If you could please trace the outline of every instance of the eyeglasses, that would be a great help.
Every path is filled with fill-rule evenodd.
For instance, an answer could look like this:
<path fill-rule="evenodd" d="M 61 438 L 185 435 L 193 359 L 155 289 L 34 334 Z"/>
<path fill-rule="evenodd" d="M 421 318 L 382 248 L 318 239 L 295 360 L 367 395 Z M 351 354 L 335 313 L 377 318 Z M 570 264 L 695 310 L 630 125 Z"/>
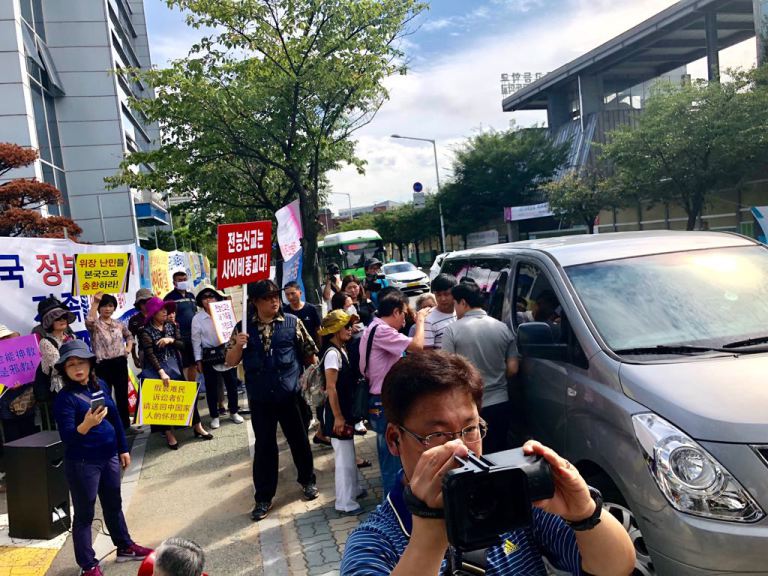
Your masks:
<path fill-rule="evenodd" d="M 481 418 L 478 424 L 468 426 L 457 432 L 437 432 L 429 434 L 425 436 L 421 436 L 409 430 L 403 426 L 399 426 L 400 430 L 410 435 L 420 443 L 427 449 L 440 446 L 451 440 L 459 438 L 466 444 L 470 444 L 480 442 L 487 434 L 488 424 Z"/>

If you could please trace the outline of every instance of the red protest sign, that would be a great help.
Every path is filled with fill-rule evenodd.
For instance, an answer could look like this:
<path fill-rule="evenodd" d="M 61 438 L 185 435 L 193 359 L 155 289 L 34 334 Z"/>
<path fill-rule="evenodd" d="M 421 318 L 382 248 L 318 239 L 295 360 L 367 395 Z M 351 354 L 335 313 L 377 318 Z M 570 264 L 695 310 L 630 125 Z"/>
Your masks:
<path fill-rule="evenodd" d="M 217 259 L 218 273 L 217 285 L 219 289 L 250 283 L 263 279 L 269 278 L 271 246 L 271 231 L 272 225 L 270 221 L 261 221 L 257 222 L 218 225 L 218 255 Z"/>

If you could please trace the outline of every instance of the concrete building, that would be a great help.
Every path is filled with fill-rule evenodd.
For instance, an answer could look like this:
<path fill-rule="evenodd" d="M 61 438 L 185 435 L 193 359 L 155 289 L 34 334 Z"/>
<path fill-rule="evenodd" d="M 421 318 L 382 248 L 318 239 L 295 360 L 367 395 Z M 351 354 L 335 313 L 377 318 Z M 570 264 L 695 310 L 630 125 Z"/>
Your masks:
<path fill-rule="evenodd" d="M 371 205 L 356 207 L 351 207 L 352 218 L 363 214 L 384 212 L 402 206 L 402 202 L 387 200 Z M 350 218 L 350 208 L 345 209 L 339 209 L 339 218 L 341 220 Z"/>
<path fill-rule="evenodd" d="M 138 150 L 148 150 L 159 141 L 159 128 L 129 109 L 128 97 L 153 98 L 151 89 L 126 71 L 131 68 L 151 67 L 143 0 L 0 0 L 0 140 L 39 149 L 40 159 L 27 169 L 13 171 L 7 177 L 34 177 L 57 186 L 64 196 L 61 214 L 72 217 L 83 230 L 81 240 L 93 243 L 131 243 L 143 236 L 142 228 L 168 225 L 168 216 L 164 198 L 123 186 L 108 190 L 103 179 L 115 174 L 126 153 Z M 139 170 L 151 170 L 146 165 Z"/>
<path fill-rule="evenodd" d="M 546 110 L 550 132 L 557 141 L 571 140 L 570 166 L 577 168 L 588 166 L 595 156 L 597 143 L 604 143 L 607 133 L 622 124 L 632 124 L 642 112 L 643 104 L 653 83 L 662 78 L 673 83 L 689 81 L 685 66 L 706 57 L 709 80 L 717 80 L 720 74 L 719 51 L 756 37 L 757 62 L 768 61 L 768 0 L 681 0 L 642 23 L 526 86 L 503 100 L 503 111 Z M 751 206 L 768 204 L 768 192 L 765 181 L 754 181 L 737 190 L 724 190 L 707 206 L 702 225 L 714 230 L 731 230 L 753 235 Z M 685 228 L 686 217 L 681 207 L 674 205 L 658 205 L 650 208 L 639 205 L 634 208 L 600 214 L 600 231 L 621 231 L 643 229 Z M 546 230 L 546 224 L 531 220 L 522 228 L 538 235 L 559 234 L 558 230 Z"/>

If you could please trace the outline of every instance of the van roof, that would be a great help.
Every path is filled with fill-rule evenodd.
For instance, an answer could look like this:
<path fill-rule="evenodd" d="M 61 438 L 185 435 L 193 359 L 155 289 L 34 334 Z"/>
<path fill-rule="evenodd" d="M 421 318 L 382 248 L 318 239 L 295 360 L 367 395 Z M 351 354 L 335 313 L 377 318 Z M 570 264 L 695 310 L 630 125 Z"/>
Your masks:
<path fill-rule="evenodd" d="M 446 260 L 475 255 L 496 256 L 507 255 L 515 251 L 536 251 L 546 253 L 564 267 L 589 263 L 656 254 L 724 247 L 746 246 L 758 244 L 755 240 L 736 234 L 719 232 L 692 232 L 659 230 L 655 231 L 604 233 L 592 235 L 575 235 L 508 243 L 454 252 L 447 256 Z"/>

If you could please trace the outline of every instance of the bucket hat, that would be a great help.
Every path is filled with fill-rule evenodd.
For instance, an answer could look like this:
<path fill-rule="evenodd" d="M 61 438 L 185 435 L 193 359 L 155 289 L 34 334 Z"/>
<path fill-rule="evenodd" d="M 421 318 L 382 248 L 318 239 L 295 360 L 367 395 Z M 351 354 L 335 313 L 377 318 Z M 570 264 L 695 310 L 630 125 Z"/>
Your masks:
<path fill-rule="evenodd" d="M 59 350 L 60 356 L 54 367 L 62 373 L 64 365 L 68 359 L 72 357 L 91 360 L 95 358 L 95 356 L 84 341 L 80 340 L 71 340 L 62 345 Z"/>
<path fill-rule="evenodd" d="M 38 317 L 42 320 L 46 313 L 52 310 L 57 308 L 61 308 L 67 310 L 67 307 L 58 299 L 56 297 L 50 296 L 38 302 Z"/>
<path fill-rule="evenodd" d="M 2 339 L 13 335 L 17 333 L 10 329 L 5 325 L 0 323 L 0 339 Z"/>
<path fill-rule="evenodd" d="M 323 336 L 334 334 L 340 331 L 345 326 L 350 323 L 355 323 L 359 322 L 359 317 L 356 315 L 349 315 L 343 310 L 333 310 L 324 317 L 321 323 L 319 334 Z"/>
<path fill-rule="evenodd" d="M 201 308 L 203 307 L 202 300 L 204 293 L 212 293 L 217 301 L 222 301 L 226 299 L 226 296 L 215 288 L 215 287 L 209 284 L 202 284 L 195 290 L 195 299 L 197 306 Z"/>
<path fill-rule="evenodd" d="M 136 293 L 134 307 L 138 309 L 140 304 L 143 302 L 145 302 L 153 297 L 153 294 L 151 290 L 146 288 L 140 288 Z"/>
<path fill-rule="evenodd" d="M 145 324 L 149 324 L 154 316 L 157 313 L 164 308 L 170 313 L 176 312 L 176 303 L 172 301 L 164 301 L 157 297 L 151 297 L 146 303 L 146 307 Z"/>
<path fill-rule="evenodd" d="M 63 306 L 57 306 L 45 313 L 45 314 L 42 318 L 41 324 L 46 331 L 50 331 L 55 321 L 65 317 L 69 325 L 76 321 L 76 316 L 67 308 Z"/>

